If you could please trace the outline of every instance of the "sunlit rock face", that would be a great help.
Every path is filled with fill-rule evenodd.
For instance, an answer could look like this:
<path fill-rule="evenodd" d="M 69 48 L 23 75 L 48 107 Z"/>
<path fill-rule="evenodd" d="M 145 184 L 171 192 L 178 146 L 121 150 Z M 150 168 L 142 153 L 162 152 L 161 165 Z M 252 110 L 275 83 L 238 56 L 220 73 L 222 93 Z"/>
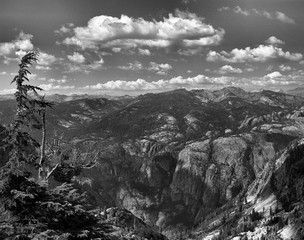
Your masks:
<path fill-rule="evenodd" d="M 210 161 L 210 144 L 208 140 L 203 142 L 195 142 L 186 146 L 179 154 L 178 159 L 177 165 L 174 173 L 173 180 L 171 184 L 172 196 L 178 200 L 182 200 L 186 202 L 187 200 L 192 199 L 195 201 L 199 200 L 201 196 L 206 171 Z"/>
<path fill-rule="evenodd" d="M 220 206 L 232 199 L 248 186 L 263 169 L 266 163 L 274 159 L 275 152 L 272 143 L 266 142 L 262 139 L 256 142 L 251 142 L 241 137 L 228 137 L 226 138 L 220 138 L 213 141 L 207 140 L 203 142 L 195 142 L 188 145 L 180 152 L 171 187 L 172 193 L 172 200 L 182 201 L 185 206 L 189 205 L 198 207 L 193 212 L 203 211 L 207 212 Z"/>
<path fill-rule="evenodd" d="M 93 188 L 107 187 L 111 178 L 112 188 L 107 192 L 117 205 L 127 209 L 153 226 L 165 229 L 171 226 L 172 222 L 193 223 L 200 217 L 216 209 L 236 197 L 241 191 L 245 191 L 248 186 L 255 180 L 257 175 L 263 170 L 266 164 L 273 160 L 276 153 L 273 142 L 268 142 L 261 136 L 254 134 L 248 134 L 240 136 L 222 137 L 212 140 L 196 141 L 186 144 L 178 150 L 175 145 L 151 153 L 151 148 L 156 147 L 146 141 L 130 141 L 124 144 L 124 155 L 110 161 L 100 162 L 96 167 L 83 171 L 82 176 L 93 177 Z M 110 145 L 108 153 L 104 153 L 106 157 L 118 151 L 118 145 Z M 100 193 L 100 198 L 105 197 Z"/>

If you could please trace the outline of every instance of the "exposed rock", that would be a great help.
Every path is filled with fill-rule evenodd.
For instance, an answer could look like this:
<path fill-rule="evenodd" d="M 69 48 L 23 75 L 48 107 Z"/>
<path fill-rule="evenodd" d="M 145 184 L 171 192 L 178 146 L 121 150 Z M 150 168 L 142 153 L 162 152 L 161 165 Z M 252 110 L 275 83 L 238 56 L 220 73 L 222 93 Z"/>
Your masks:
<path fill-rule="evenodd" d="M 225 129 L 225 134 L 232 134 L 233 131 L 230 129 Z"/>
<path fill-rule="evenodd" d="M 304 116 L 304 110 L 302 109 L 295 111 L 291 116 L 290 114 L 290 119 L 294 119 L 303 118 Z"/>
<path fill-rule="evenodd" d="M 206 102 L 212 101 L 216 98 L 215 94 L 213 92 L 206 90 L 203 89 L 199 90 L 193 90 L 193 91 L 198 99 L 203 103 L 208 103 Z"/>
<path fill-rule="evenodd" d="M 220 134 L 219 131 L 207 131 L 205 135 L 207 138 L 212 138 L 218 136 Z"/>
<path fill-rule="evenodd" d="M 148 196 L 135 189 L 133 189 L 121 188 L 118 193 L 118 198 L 122 205 L 123 206 L 127 207 L 130 211 L 137 212 L 135 211 L 140 211 L 140 208 L 147 208 L 152 206 L 155 201 L 154 199 L 150 199 Z"/>
<path fill-rule="evenodd" d="M 287 208 L 293 203 L 300 199 L 304 199 L 304 139 L 302 139 L 294 143 L 287 148 L 280 158 L 276 162 L 275 166 L 275 170 L 274 185 L 278 196 L 282 203 L 285 208 Z"/>
<path fill-rule="evenodd" d="M 251 155 L 251 162 L 250 164 L 253 168 L 255 176 L 256 176 L 261 172 L 262 172 L 264 168 L 267 163 L 273 161 L 275 157 L 275 150 L 273 144 L 269 142 L 261 141 L 262 142 L 258 142 L 255 146 L 254 144 Z"/>
<path fill-rule="evenodd" d="M 157 121 L 161 122 L 163 124 L 160 128 L 160 129 L 165 130 L 178 130 L 177 121 L 177 119 L 173 116 L 169 115 L 165 113 L 161 114 L 160 113 L 157 117 Z"/>
<path fill-rule="evenodd" d="M 218 167 L 214 164 L 211 164 L 207 169 L 204 183 L 206 187 L 203 198 L 203 202 L 206 207 L 212 209 L 216 208 L 218 204 L 218 200 L 220 196 L 220 171 Z"/>
<path fill-rule="evenodd" d="M 149 186 L 157 188 L 161 191 L 163 188 L 167 187 L 171 184 L 176 166 L 177 161 L 175 157 L 172 153 L 168 152 L 161 152 L 163 153 L 159 153 L 153 157 L 151 165 L 147 168 L 148 173 L 149 171 L 148 178 Z"/>
<path fill-rule="evenodd" d="M 260 99 L 260 102 L 266 104 L 268 104 L 272 106 L 278 106 L 278 104 L 274 101 L 270 99 L 270 98 L 266 96 L 262 96 Z"/>
<path fill-rule="evenodd" d="M 230 137 L 228 138 L 220 138 L 215 140 L 212 147 L 213 151 L 212 158 L 215 164 L 220 167 L 220 197 L 219 201 L 223 203 L 235 196 L 241 189 L 240 188 L 249 181 L 253 177 L 250 173 L 250 169 L 247 169 L 246 166 L 249 160 L 247 154 L 248 145 L 244 140 L 238 137 Z M 230 193 L 231 189 L 235 189 L 234 195 Z"/>
<path fill-rule="evenodd" d="M 196 142 L 186 146 L 180 153 L 178 159 L 173 178 L 171 185 L 173 200 L 177 201 L 182 199 L 187 205 L 190 198 L 195 201 L 197 201 L 200 199 L 202 192 L 203 184 L 205 176 L 206 171 L 210 161 L 210 144 L 208 140 L 203 142 Z"/>
<path fill-rule="evenodd" d="M 182 138 L 183 136 L 182 134 L 174 132 L 168 131 L 160 131 L 162 132 L 157 132 L 150 135 L 148 137 L 153 140 L 160 142 L 167 143 L 171 142 L 179 138 Z"/>
<path fill-rule="evenodd" d="M 117 239 L 143 240 L 147 239 L 160 240 L 168 240 L 164 235 L 160 234 L 157 230 L 146 224 L 143 220 L 136 217 L 130 212 L 124 209 L 116 208 L 110 208 L 106 210 L 106 213 L 102 214 L 106 217 L 105 223 L 110 224 L 114 227 L 110 235 L 112 237 L 117 237 Z"/>
<path fill-rule="evenodd" d="M 284 112 L 281 111 L 277 112 L 272 112 L 272 114 L 268 114 L 260 116 L 248 116 L 248 114 L 241 124 L 239 128 L 239 129 L 246 128 L 254 127 L 265 123 L 268 123 L 281 121 L 292 117 L 288 117 L 288 115 Z"/>
<path fill-rule="evenodd" d="M 195 133 L 199 131 L 200 131 L 200 125 L 199 127 L 200 122 L 199 120 L 190 114 L 189 114 L 185 116 L 184 119 L 186 123 L 186 124 L 188 127 L 186 131 L 188 134 Z"/>

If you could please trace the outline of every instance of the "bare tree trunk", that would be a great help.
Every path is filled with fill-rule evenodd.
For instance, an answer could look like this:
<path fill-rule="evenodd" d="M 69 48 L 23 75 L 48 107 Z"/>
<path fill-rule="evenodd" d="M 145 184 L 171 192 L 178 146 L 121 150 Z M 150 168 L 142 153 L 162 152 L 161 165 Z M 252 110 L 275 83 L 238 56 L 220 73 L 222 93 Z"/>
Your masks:
<path fill-rule="evenodd" d="M 45 111 L 43 111 L 42 114 L 42 133 L 41 148 L 39 164 L 38 177 L 39 180 L 41 181 L 46 180 L 46 174 L 45 170 L 43 166 L 45 159 L 45 154 L 46 136 L 46 124 L 45 115 Z"/>
<path fill-rule="evenodd" d="M 51 175 L 57 168 L 59 165 L 59 163 L 58 163 L 49 171 L 48 172 L 46 175 L 45 179 L 47 182 L 48 179 Z"/>

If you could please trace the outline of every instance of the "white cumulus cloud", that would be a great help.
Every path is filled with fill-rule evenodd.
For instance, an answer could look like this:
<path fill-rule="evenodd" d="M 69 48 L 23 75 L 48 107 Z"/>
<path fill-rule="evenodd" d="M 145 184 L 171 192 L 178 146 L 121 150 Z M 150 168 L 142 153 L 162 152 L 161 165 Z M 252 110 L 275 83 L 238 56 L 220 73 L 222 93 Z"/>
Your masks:
<path fill-rule="evenodd" d="M 235 48 L 230 52 L 222 51 L 219 53 L 215 51 L 210 51 L 207 55 L 207 61 L 221 61 L 234 63 L 249 62 L 264 62 L 268 60 L 275 59 L 282 59 L 290 61 L 300 61 L 304 56 L 300 53 L 290 53 L 289 51 L 285 52 L 281 48 L 271 45 L 260 45 L 255 48 L 246 47 L 245 49 L 241 49 Z"/>
<path fill-rule="evenodd" d="M 223 86 L 231 84 L 234 78 L 230 77 L 210 77 L 203 75 L 196 75 L 198 76 L 185 78 L 181 76 L 176 77 L 166 80 L 160 79 L 162 80 L 153 81 L 149 82 L 143 79 L 139 79 L 132 81 L 117 80 L 113 81 L 109 81 L 105 83 L 99 83 L 95 85 L 89 85 L 83 88 L 85 89 L 104 90 L 131 91 L 161 91 L 174 89 L 179 88 L 186 88 L 190 89 L 197 88 L 204 88 L 202 87 L 212 88 L 215 86 Z"/>
<path fill-rule="evenodd" d="M 291 67 L 283 64 L 279 66 L 280 70 L 284 72 L 286 71 L 290 71 L 293 69 Z"/>
<path fill-rule="evenodd" d="M 74 27 L 74 24 L 73 23 L 70 23 L 63 25 L 59 30 L 55 30 L 55 33 L 61 35 L 66 34 L 71 32 L 73 27 Z"/>
<path fill-rule="evenodd" d="M 142 64 L 143 63 L 141 63 L 137 61 L 133 62 L 135 63 L 129 63 L 128 65 L 124 66 L 118 66 L 119 69 L 126 70 L 138 71 L 143 69 L 144 68 Z"/>
<path fill-rule="evenodd" d="M 65 77 L 61 79 L 56 79 L 52 78 L 48 80 L 46 80 L 50 83 L 52 83 L 63 84 L 68 82 L 68 81 Z"/>
<path fill-rule="evenodd" d="M 266 44 L 271 45 L 284 45 L 285 43 L 285 42 L 279 39 L 274 36 L 272 36 L 268 38 L 265 42 Z"/>
<path fill-rule="evenodd" d="M 73 55 L 67 55 L 67 58 L 72 62 L 77 63 L 81 64 L 79 63 L 84 63 L 85 61 L 85 57 L 81 54 L 77 52 L 74 52 Z"/>
<path fill-rule="evenodd" d="M 236 68 L 229 65 L 225 65 L 221 67 L 217 72 L 221 74 L 234 73 L 235 73 L 239 74 L 243 72 L 240 68 Z"/>
<path fill-rule="evenodd" d="M 265 77 L 265 79 L 270 79 L 279 78 L 283 76 L 280 72 L 276 71 L 274 72 L 273 72 L 269 74 L 268 73 Z"/>
<path fill-rule="evenodd" d="M 166 75 L 169 71 L 173 69 L 171 65 L 167 63 L 163 64 L 165 63 L 159 64 L 155 62 L 150 62 L 149 67 L 147 68 L 149 71 L 153 71 L 157 74 L 162 75 Z"/>
<path fill-rule="evenodd" d="M 275 14 L 275 18 L 280 21 L 286 23 L 291 24 L 295 24 L 295 20 L 287 16 L 285 16 L 287 15 L 281 12 L 276 12 Z"/>
<path fill-rule="evenodd" d="M 2 57 L 5 64 L 9 64 L 12 61 L 19 61 L 19 60 L 22 56 L 26 54 L 27 51 L 30 51 L 34 49 L 34 46 L 32 42 L 33 35 L 24 33 L 25 32 L 20 32 L 17 37 L 13 40 L 9 42 L 0 42 L 0 57 Z"/>
<path fill-rule="evenodd" d="M 168 79 L 163 79 L 152 81 L 148 81 L 143 79 L 139 79 L 131 81 L 119 80 L 114 80 L 103 83 L 99 83 L 95 85 L 88 85 L 82 88 L 83 91 L 105 91 L 126 93 L 124 92 L 129 90 L 130 94 L 145 92 L 159 92 L 182 88 L 191 89 L 217 89 L 229 86 L 241 87 L 247 89 L 251 89 L 263 88 L 277 90 L 289 86 L 297 87 L 301 85 L 304 77 L 304 71 L 300 70 L 300 71 L 290 73 L 285 75 L 278 71 L 275 71 L 260 77 L 242 77 L 228 76 L 212 77 L 201 74 L 191 77 L 185 77 L 179 76 Z"/>
<path fill-rule="evenodd" d="M 10 42 L 0 43 L 0 54 L 4 59 L 4 64 L 8 64 L 12 61 L 19 61 L 28 51 L 32 51 L 34 50 L 34 46 L 32 42 L 33 36 L 34 35 L 23 33 L 25 32 L 20 32 L 16 38 Z M 41 51 L 37 51 L 39 52 L 37 64 L 35 64 L 35 68 L 39 70 L 51 70 L 50 65 L 54 63 L 59 60 L 53 55 Z"/>
<path fill-rule="evenodd" d="M 31 41 L 33 37 L 33 35 L 24 33 L 25 32 L 20 32 L 16 39 L 10 42 L 8 42 L 0 43 L 0 56 L 5 56 L 13 54 L 17 51 L 21 50 L 24 51 L 28 51 L 33 50 L 34 47 Z"/>
<path fill-rule="evenodd" d="M 48 54 L 44 52 L 39 52 L 39 54 L 37 64 L 40 65 L 44 66 L 48 66 L 52 64 L 57 61 L 56 57 L 54 55 Z"/>
<path fill-rule="evenodd" d="M 244 15 L 245 16 L 249 16 L 250 14 L 250 12 L 246 10 L 241 9 L 241 7 L 237 6 L 233 8 L 232 8 L 225 6 L 220 8 L 217 10 L 222 11 L 232 11 L 238 14 Z"/>
<path fill-rule="evenodd" d="M 37 65 L 34 67 L 38 70 L 42 70 L 46 71 L 51 70 L 51 67 L 47 66 L 43 66 Z"/>
<path fill-rule="evenodd" d="M 46 91 L 59 90 L 68 90 L 75 89 L 75 86 L 63 86 L 59 84 L 60 85 L 55 85 L 54 83 L 51 83 L 47 84 L 43 84 L 39 85 L 39 87 Z"/>
<path fill-rule="evenodd" d="M 281 22 L 284 23 L 291 24 L 295 24 L 295 20 L 287 16 L 285 13 L 277 11 L 275 12 L 269 12 L 265 10 L 258 10 L 254 8 L 249 10 L 245 10 L 243 9 L 239 6 L 233 7 L 235 8 L 225 7 L 227 6 L 217 9 L 220 11 L 231 11 L 237 14 L 239 14 L 245 16 L 255 16 L 259 17 L 261 16 L 272 20 L 276 20 Z"/>
<path fill-rule="evenodd" d="M 99 60 L 95 60 L 93 61 L 87 62 L 83 55 L 74 52 L 74 54 L 72 55 L 68 55 L 68 57 L 71 62 L 65 64 L 66 72 L 65 70 L 66 73 L 75 72 L 83 72 L 87 74 L 91 72 L 93 70 L 98 70 L 102 68 L 104 64 L 104 59 L 101 57 L 99 57 Z"/>
<path fill-rule="evenodd" d="M 263 87 L 272 87 L 285 86 L 289 86 L 299 84 L 302 78 L 300 75 L 288 74 L 290 75 L 284 75 L 277 71 L 270 73 L 261 78 L 253 80 L 251 83 L 252 84 L 256 86 Z"/>
<path fill-rule="evenodd" d="M 178 46 L 179 49 L 188 48 L 207 47 L 220 44 L 223 38 L 225 31 L 222 29 L 216 29 L 211 25 L 204 22 L 204 19 L 193 13 L 184 12 L 177 10 L 175 14 L 169 14 L 169 16 L 161 21 L 154 20 L 150 21 L 140 18 L 135 18 L 123 15 L 119 18 L 105 15 L 97 16 L 89 20 L 87 26 L 83 27 L 77 27 L 73 28 L 73 34 L 63 40 L 63 44 L 79 46 L 84 49 L 95 49 L 99 48 L 104 49 L 108 48 L 110 49 L 117 48 L 130 49 L 147 47 L 152 48 L 167 48 L 171 46 Z M 142 50 L 140 53 L 144 53 Z"/>
<path fill-rule="evenodd" d="M 109 81 L 105 83 L 99 83 L 95 85 L 86 86 L 85 89 L 89 89 L 108 90 L 137 90 L 135 91 L 142 90 L 153 90 L 158 89 L 157 84 L 158 83 L 152 82 L 148 82 L 142 79 L 139 79 L 135 81 L 122 81 L 124 80 Z"/>
<path fill-rule="evenodd" d="M 150 56 L 151 54 L 151 53 L 149 49 L 143 49 L 139 48 L 138 51 L 140 55 L 146 56 Z"/>
<path fill-rule="evenodd" d="M 12 88 L 14 89 L 6 89 L 0 90 L 0 95 L 13 94 L 16 92 L 16 88 Z"/>

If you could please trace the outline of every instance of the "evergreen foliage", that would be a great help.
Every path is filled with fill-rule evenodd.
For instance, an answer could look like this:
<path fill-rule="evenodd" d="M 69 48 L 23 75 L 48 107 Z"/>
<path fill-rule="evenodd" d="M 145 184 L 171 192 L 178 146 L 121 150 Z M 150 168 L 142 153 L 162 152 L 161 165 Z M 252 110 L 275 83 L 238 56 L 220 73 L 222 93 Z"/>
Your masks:
<path fill-rule="evenodd" d="M 99 238 L 106 239 L 104 232 L 104 228 L 102 224 L 98 224 L 98 218 L 86 210 L 85 195 L 81 194 L 70 184 L 63 184 L 49 191 L 47 187 L 37 184 L 34 179 L 23 176 L 18 176 L 10 173 L 7 177 L 2 187 L 0 192 L 4 208 L 9 212 L 11 218 L 10 223 L 0 227 L 0 231 L 8 239 L 17 239 L 21 237 L 25 239 L 32 239 L 44 236 L 53 237 L 64 236 L 68 239 L 90 239 Z"/>
<path fill-rule="evenodd" d="M 38 57 L 38 52 L 28 52 L 20 61 L 18 74 L 14 78 L 12 83 L 16 83 L 16 90 L 15 97 L 17 104 L 17 111 L 13 121 L 6 131 L 7 136 L 5 139 L 5 150 L 9 152 L 9 159 L 8 164 L 1 169 L 0 178 L 0 239 L 58 239 L 58 238 L 71 240 L 78 239 L 107 239 L 104 233 L 105 227 L 94 214 L 89 211 L 85 203 L 85 195 L 80 193 L 70 184 L 65 183 L 53 189 L 49 189 L 46 181 L 41 180 L 48 180 L 46 176 L 52 173 L 54 169 L 48 170 L 44 166 L 49 165 L 45 147 L 46 143 L 45 135 L 46 131 L 45 124 L 45 116 L 46 108 L 53 106 L 36 92 L 43 89 L 24 83 L 29 80 L 28 76 L 30 72 L 28 69 L 31 64 L 37 61 Z M 31 137 L 30 132 L 35 129 L 42 130 L 42 144 L 39 144 L 35 139 Z M 38 169 L 39 174 L 36 178 L 32 176 Z M 41 178 L 40 172 L 45 172 L 43 179 Z"/>
<path fill-rule="evenodd" d="M 17 110 L 13 121 L 7 129 L 7 135 L 5 147 L 10 153 L 9 163 L 10 171 L 17 174 L 22 174 L 24 169 L 22 171 L 21 167 L 26 163 L 36 167 L 37 154 L 35 151 L 40 145 L 28 132 L 35 129 L 39 131 L 42 127 L 42 124 L 38 117 L 38 116 L 44 112 L 46 107 L 51 107 L 52 103 L 46 101 L 39 95 L 37 91 L 41 91 L 43 89 L 29 84 L 25 84 L 25 82 L 29 82 L 29 76 L 31 73 L 28 69 L 33 63 L 37 62 L 39 53 L 35 52 L 29 52 L 23 57 L 22 57 L 18 72 L 11 83 L 15 83 L 16 87 L 15 98 L 17 106 Z"/>

